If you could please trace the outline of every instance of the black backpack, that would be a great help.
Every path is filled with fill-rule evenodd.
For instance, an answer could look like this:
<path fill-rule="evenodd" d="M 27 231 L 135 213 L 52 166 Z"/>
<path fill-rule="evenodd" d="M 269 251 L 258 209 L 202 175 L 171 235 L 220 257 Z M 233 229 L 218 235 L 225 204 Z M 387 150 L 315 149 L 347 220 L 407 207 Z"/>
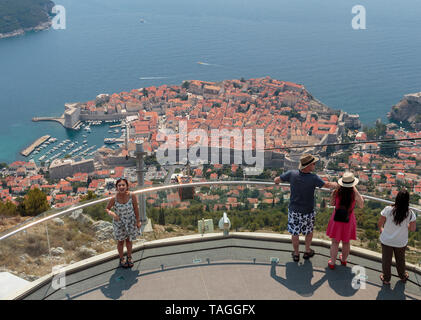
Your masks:
<path fill-rule="evenodd" d="M 346 223 L 349 222 L 349 210 L 347 210 L 344 206 L 340 206 L 337 208 L 335 208 L 334 219 L 334 221 L 338 222 L 342 222 Z"/>

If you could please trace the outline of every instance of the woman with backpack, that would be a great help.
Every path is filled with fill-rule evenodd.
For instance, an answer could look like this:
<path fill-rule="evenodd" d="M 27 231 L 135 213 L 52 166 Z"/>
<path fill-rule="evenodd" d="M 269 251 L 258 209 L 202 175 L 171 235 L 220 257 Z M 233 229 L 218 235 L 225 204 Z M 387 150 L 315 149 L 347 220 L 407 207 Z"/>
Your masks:
<path fill-rule="evenodd" d="M 335 206 L 334 210 L 329 221 L 326 233 L 332 240 L 330 252 L 330 258 L 328 262 L 328 267 L 334 270 L 339 248 L 340 241 L 342 241 L 342 253 L 339 257 L 342 265 L 346 266 L 348 257 L 350 250 L 350 240 L 356 240 L 356 219 L 354 213 L 354 208 L 356 204 L 359 208 L 363 208 L 364 204 L 363 198 L 355 187 L 359 181 L 352 172 L 345 172 L 342 177 L 338 180 L 339 188 L 333 191 L 331 200 L 331 204 Z"/>
<path fill-rule="evenodd" d="M 405 252 L 408 240 L 408 229 L 411 231 L 415 231 L 416 227 L 416 216 L 409 208 L 409 195 L 408 191 L 404 189 L 397 194 L 394 205 L 385 207 L 382 212 L 378 222 L 378 226 L 381 232 L 380 241 L 382 244 L 382 269 L 383 273 L 379 276 L 384 285 L 389 285 L 391 277 L 391 267 L 393 254 L 395 255 L 396 267 L 400 279 L 404 282 L 409 278 L 409 274 L 405 270 Z"/>

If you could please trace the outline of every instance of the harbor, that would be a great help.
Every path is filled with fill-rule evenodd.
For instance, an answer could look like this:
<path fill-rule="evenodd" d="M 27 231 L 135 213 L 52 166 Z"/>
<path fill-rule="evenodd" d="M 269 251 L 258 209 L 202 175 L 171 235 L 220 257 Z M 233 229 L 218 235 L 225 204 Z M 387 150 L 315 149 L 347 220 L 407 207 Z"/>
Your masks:
<path fill-rule="evenodd" d="M 28 147 L 21 151 L 21 153 L 23 156 L 28 157 L 37 147 L 41 145 L 49 139 L 50 139 L 50 135 L 46 135 L 39 138 Z"/>
<path fill-rule="evenodd" d="M 121 130 L 113 129 L 111 137 L 107 132 L 114 121 L 85 121 L 79 123 L 79 130 L 67 130 L 65 135 L 58 134 L 53 137 L 49 134 L 38 139 L 25 149 L 19 153 L 30 161 L 34 161 L 38 165 L 48 168 L 51 163 L 56 159 L 72 159 L 77 161 L 93 157 L 95 153 L 99 148 L 106 147 L 113 150 L 119 149 L 125 142 L 125 127 Z M 119 123 L 120 128 L 123 124 Z"/>

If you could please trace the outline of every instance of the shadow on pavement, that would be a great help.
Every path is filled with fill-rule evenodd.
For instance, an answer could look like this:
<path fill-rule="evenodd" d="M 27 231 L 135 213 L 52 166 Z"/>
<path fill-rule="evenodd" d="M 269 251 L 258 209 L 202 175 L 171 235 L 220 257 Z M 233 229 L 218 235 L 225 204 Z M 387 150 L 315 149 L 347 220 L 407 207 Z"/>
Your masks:
<path fill-rule="evenodd" d="M 289 262 L 285 264 L 286 270 L 286 275 L 285 279 L 280 276 L 276 276 L 276 263 L 272 263 L 271 268 L 270 274 L 272 278 L 287 288 L 294 291 L 298 294 L 305 297 L 311 297 L 318 288 L 328 279 L 326 274 L 319 280 L 313 284 L 311 282 L 313 275 L 313 269 L 311 261 L 305 260 L 303 264 L 299 264 L 295 262 Z"/>
<path fill-rule="evenodd" d="M 391 286 L 392 285 L 383 285 L 377 296 L 376 300 L 405 300 L 406 298 L 405 289 L 405 285 L 402 281 L 398 281 L 395 285 L 392 291 Z"/>
<path fill-rule="evenodd" d="M 325 273 L 327 274 L 329 286 L 339 295 L 345 297 L 350 297 L 356 294 L 360 288 L 361 284 L 353 281 L 356 276 L 356 274 L 352 272 L 352 268 L 343 266 L 336 266 L 335 270 L 330 270 L 327 266 L 325 269 Z"/>
<path fill-rule="evenodd" d="M 114 273 L 110 278 L 109 283 L 101 287 L 100 288 L 101 292 L 103 293 L 105 297 L 115 300 L 121 298 L 123 291 L 129 290 L 134 284 L 138 282 L 139 270 L 125 269 L 121 268 L 117 268 Z"/>

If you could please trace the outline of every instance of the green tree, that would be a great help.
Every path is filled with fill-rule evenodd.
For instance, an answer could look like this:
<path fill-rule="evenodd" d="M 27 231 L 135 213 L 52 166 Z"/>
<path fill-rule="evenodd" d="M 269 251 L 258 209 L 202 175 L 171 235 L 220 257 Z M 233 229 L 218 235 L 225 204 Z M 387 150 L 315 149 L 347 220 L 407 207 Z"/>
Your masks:
<path fill-rule="evenodd" d="M 161 225 L 165 225 L 165 214 L 163 208 L 160 208 L 159 216 L 158 219 L 158 223 Z"/>
<path fill-rule="evenodd" d="M 397 152 L 399 147 L 397 143 L 396 145 L 396 142 L 384 142 L 380 144 L 380 154 L 389 157 L 394 157 Z"/>
<path fill-rule="evenodd" d="M 38 188 L 34 188 L 27 193 L 23 202 L 25 211 L 25 215 L 30 216 L 35 216 L 39 214 L 48 210 L 49 209 L 49 205 L 47 199 L 47 195 L 39 189 Z"/>
<path fill-rule="evenodd" d="M 254 222 L 250 224 L 249 228 L 251 232 L 253 232 L 257 230 L 258 228 L 258 227 L 257 223 Z"/>
<path fill-rule="evenodd" d="M 22 216 L 26 215 L 25 214 L 24 198 L 20 197 L 18 197 L 15 199 L 17 203 L 17 213 Z"/>
<path fill-rule="evenodd" d="M 365 231 L 365 235 L 367 239 L 371 240 L 375 241 L 374 240 L 378 239 L 379 235 L 379 234 L 376 230 L 370 229 L 366 229 Z"/>
<path fill-rule="evenodd" d="M 384 137 L 386 133 L 387 129 L 386 125 L 378 121 L 377 121 L 375 126 L 376 132 L 376 138 L 379 139 Z"/>
<path fill-rule="evenodd" d="M 377 136 L 376 128 L 371 128 L 367 126 L 364 126 L 363 128 L 363 132 L 365 132 L 367 136 L 367 140 L 375 140 Z"/>
<path fill-rule="evenodd" d="M 254 189 L 251 193 L 251 198 L 258 198 L 260 194 L 259 190 L 258 189 Z"/>
<path fill-rule="evenodd" d="M 188 81 L 183 81 L 182 86 L 182 88 L 187 89 L 185 90 L 189 89 L 190 85 L 190 82 Z"/>
<path fill-rule="evenodd" d="M 336 149 L 335 150 L 335 146 L 333 146 L 329 145 L 328 147 L 327 145 L 326 152 L 326 156 L 328 157 L 333 153 L 334 153 Z"/>
<path fill-rule="evenodd" d="M 86 195 L 81 197 L 80 200 L 81 201 L 87 201 L 92 200 L 97 198 L 97 195 L 91 190 L 89 190 Z"/>
<path fill-rule="evenodd" d="M 4 203 L 0 201 L 0 216 L 14 216 L 18 214 L 17 207 L 14 203 L 8 200 Z"/>
<path fill-rule="evenodd" d="M 92 205 L 87 207 L 83 209 L 83 213 L 88 215 L 96 221 L 103 220 L 111 222 L 112 218 L 105 210 L 107 203 L 97 203 L 99 204 Z"/>

